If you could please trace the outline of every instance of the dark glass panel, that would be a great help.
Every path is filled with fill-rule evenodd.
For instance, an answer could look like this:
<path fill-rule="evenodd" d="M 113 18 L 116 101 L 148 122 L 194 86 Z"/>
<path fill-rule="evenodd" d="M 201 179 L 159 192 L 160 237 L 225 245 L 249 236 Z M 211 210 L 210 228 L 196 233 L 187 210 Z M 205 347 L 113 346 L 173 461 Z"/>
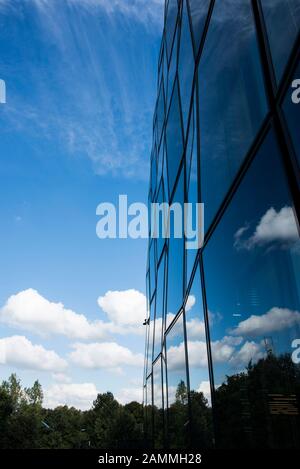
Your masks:
<path fill-rule="evenodd" d="M 162 343 L 162 335 L 164 312 L 164 301 L 165 279 L 165 254 L 164 254 L 159 265 L 158 270 L 157 281 L 156 304 L 155 332 L 154 343 L 154 359 L 161 353 Z"/>
<path fill-rule="evenodd" d="M 177 28 L 173 47 L 172 52 L 171 60 L 169 65 L 168 78 L 167 97 L 166 101 L 167 105 L 167 111 L 169 108 L 170 100 L 172 95 L 172 91 L 174 86 L 175 76 L 176 78 L 177 64 L 178 43 L 178 28 Z"/>
<path fill-rule="evenodd" d="M 184 259 L 184 240 L 183 236 L 176 238 L 174 231 L 174 218 L 172 213 L 171 221 L 168 257 L 168 268 L 167 283 L 168 287 L 167 294 L 167 304 L 166 327 L 168 326 L 182 306 L 183 300 L 183 291 Z M 183 225 L 184 184 L 184 174 L 182 169 L 175 193 L 174 199 L 172 203 L 177 203 L 176 210 L 183 209 L 179 212 L 179 218 L 181 212 L 181 219 Z"/>
<path fill-rule="evenodd" d="M 280 80 L 288 60 L 291 51 L 299 32 L 300 24 L 300 0 L 261 0 L 266 25 L 268 34 L 271 51 L 276 75 L 277 79 Z"/>
<path fill-rule="evenodd" d="M 198 191 L 198 172 L 197 149 L 197 131 L 194 120 L 195 114 L 194 106 L 193 108 L 186 155 L 186 171 L 187 193 L 187 200 L 188 204 L 186 214 L 186 239 L 185 243 L 186 251 L 186 284 L 187 288 L 193 268 L 198 249 L 194 249 L 198 243 L 197 240 L 200 234 L 198 229 L 199 218 L 196 204 L 199 202 Z M 193 236 L 193 233 L 197 231 L 197 235 Z"/>
<path fill-rule="evenodd" d="M 157 108 L 157 125 L 158 145 L 159 145 L 161 138 L 162 131 L 164 123 L 165 113 L 165 102 L 164 93 L 163 82 L 161 82 L 158 99 Z"/>
<path fill-rule="evenodd" d="M 183 3 L 182 13 L 181 34 L 180 38 L 179 61 L 178 68 L 180 92 L 182 109 L 184 131 L 186 131 L 188 120 L 191 98 L 195 64 L 189 20 L 186 4 L 186 0 Z"/>
<path fill-rule="evenodd" d="M 210 0 L 189 0 L 192 23 L 194 37 L 195 47 L 195 54 L 197 54 L 202 36 L 210 4 Z"/>
<path fill-rule="evenodd" d="M 262 448 L 282 448 L 299 447 L 300 437 L 299 427 L 300 371 L 298 355 L 294 347 L 300 336 L 300 242 L 291 196 L 289 192 L 279 149 L 274 134 L 270 131 L 217 228 L 204 251 L 204 268 L 214 374 L 217 432 L 218 445 L 227 448 L 253 447 Z"/>
<path fill-rule="evenodd" d="M 166 338 L 167 371 L 168 393 L 168 441 L 170 449 L 186 449 L 188 442 L 188 395 L 186 369 L 186 360 L 183 323 L 183 315 L 180 316 L 168 334 Z"/>
<path fill-rule="evenodd" d="M 189 368 L 191 412 L 192 419 L 191 424 L 193 447 L 197 447 L 203 449 L 212 447 L 213 442 L 212 419 L 211 396 L 207 352 L 204 315 L 200 274 L 199 267 L 196 271 L 190 293 L 185 307 L 188 355 Z"/>
<path fill-rule="evenodd" d="M 267 111 L 267 107 L 251 4 L 250 0 L 217 0 L 213 12 L 204 49 L 200 61 L 198 74 L 199 78 L 199 87 L 201 162 L 201 188 L 202 200 L 205 204 L 205 226 L 209 226 L 260 127 Z"/>
<path fill-rule="evenodd" d="M 146 386 L 146 406 L 145 410 L 146 420 L 145 422 L 146 426 L 146 437 L 148 444 L 151 448 L 153 440 L 153 410 L 152 389 L 152 375 L 147 379 Z"/>
<path fill-rule="evenodd" d="M 299 165 L 300 167 L 300 63 L 296 70 L 292 83 L 295 87 L 290 87 L 287 93 L 283 103 L 283 109 L 284 113 L 288 126 L 290 135 L 293 141 L 294 149 L 298 159 Z"/>
<path fill-rule="evenodd" d="M 156 296 L 154 296 L 150 305 L 150 314 L 149 335 L 148 348 L 147 369 L 147 376 L 152 370 L 153 355 L 154 335 L 154 322 L 155 314 Z"/>
<path fill-rule="evenodd" d="M 178 88 L 177 81 L 176 81 L 172 98 L 170 108 L 166 130 L 166 139 L 167 161 L 168 172 L 169 186 L 170 192 L 172 191 L 179 168 L 180 163 L 183 151 L 182 129 L 182 125 L 180 107 Z"/>
<path fill-rule="evenodd" d="M 156 260 L 155 245 L 156 241 L 157 240 L 153 239 L 150 242 L 149 257 L 150 277 L 150 298 L 152 298 L 154 292 L 156 287 Z"/>
<path fill-rule="evenodd" d="M 174 35 L 176 24 L 178 12 L 178 5 L 177 0 L 169 0 L 167 8 L 166 17 L 166 39 L 167 51 L 169 58 L 171 52 Z"/>
<path fill-rule="evenodd" d="M 164 442 L 164 427 L 163 402 L 162 379 L 162 373 L 161 358 L 159 358 L 153 366 L 153 389 L 154 411 L 154 449 L 162 449 Z"/>
<path fill-rule="evenodd" d="M 158 192 L 157 203 L 157 211 L 155 211 L 156 217 L 157 230 L 160 232 L 157 231 L 157 261 L 159 261 L 166 240 L 165 235 L 166 230 L 167 226 L 168 213 L 168 209 L 166 205 L 164 205 L 166 201 L 165 198 L 165 194 L 163 181 L 162 181 Z"/>

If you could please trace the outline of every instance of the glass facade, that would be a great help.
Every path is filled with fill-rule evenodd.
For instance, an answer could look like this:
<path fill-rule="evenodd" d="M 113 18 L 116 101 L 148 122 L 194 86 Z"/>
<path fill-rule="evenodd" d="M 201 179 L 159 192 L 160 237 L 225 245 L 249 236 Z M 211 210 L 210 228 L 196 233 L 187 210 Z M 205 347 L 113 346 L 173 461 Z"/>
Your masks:
<path fill-rule="evenodd" d="M 176 203 L 182 206 L 187 202 L 204 204 L 204 244 L 199 250 L 188 249 L 187 239 L 172 232 L 172 210 L 169 215 L 170 239 L 150 239 L 146 276 L 149 314 L 147 324 L 144 384 L 145 426 L 148 443 L 156 448 L 182 449 L 187 448 L 300 448 L 300 239 L 299 235 L 300 197 L 300 98 L 300 92 L 295 91 L 295 83 L 300 82 L 300 0 L 170 0 L 166 2 L 164 28 L 160 58 L 151 162 L 149 201 Z"/>

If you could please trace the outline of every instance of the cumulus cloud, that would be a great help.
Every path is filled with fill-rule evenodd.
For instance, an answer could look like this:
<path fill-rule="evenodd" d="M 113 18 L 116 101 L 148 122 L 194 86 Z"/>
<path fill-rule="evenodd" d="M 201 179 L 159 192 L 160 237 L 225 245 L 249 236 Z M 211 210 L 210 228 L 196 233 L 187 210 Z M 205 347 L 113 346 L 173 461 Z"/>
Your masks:
<path fill-rule="evenodd" d="M 108 317 L 114 324 L 122 326 L 136 326 L 137 324 L 141 324 L 147 315 L 146 296 L 139 291 L 132 289 L 124 291 L 108 291 L 105 295 L 98 298 L 98 304 L 107 315 Z"/>
<path fill-rule="evenodd" d="M 273 307 L 266 313 L 260 316 L 254 315 L 245 320 L 240 322 L 236 328 L 230 331 L 232 335 L 251 336 L 258 336 L 271 333 L 280 331 L 297 325 L 300 326 L 300 312 L 291 310 L 286 308 Z"/>
<path fill-rule="evenodd" d="M 96 398 L 98 393 L 97 389 L 94 383 L 81 383 L 79 384 L 73 383 L 63 384 L 54 384 L 48 388 L 44 390 L 44 408 L 54 408 L 58 406 L 66 405 L 84 410 L 91 408 L 93 402 Z"/>
<path fill-rule="evenodd" d="M 85 315 L 77 313 L 67 308 L 60 302 L 52 302 L 46 299 L 35 290 L 30 288 L 9 297 L 6 303 L 0 310 L 0 321 L 10 326 L 35 333 L 42 336 L 47 336 L 55 334 L 63 335 L 71 339 L 88 340 L 104 340 L 108 335 L 115 334 L 127 334 L 131 333 L 139 335 L 144 335 L 144 329 L 142 324 L 143 320 L 146 316 L 146 300 L 145 295 L 135 290 L 119 291 L 109 291 L 104 296 L 99 298 L 98 303 L 111 321 L 105 321 L 101 320 L 89 321 Z"/>
<path fill-rule="evenodd" d="M 252 341 L 251 342 L 247 341 L 230 359 L 229 362 L 233 367 L 238 368 L 244 368 L 251 360 L 253 364 L 254 363 L 261 359 L 264 355 L 261 344 L 258 344 Z"/>
<path fill-rule="evenodd" d="M 242 240 L 243 235 L 250 229 L 248 224 L 241 228 L 236 232 L 234 237 L 235 239 L 234 246 L 238 249 L 245 249 L 250 250 L 258 246 L 262 246 L 274 243 L 278 243 L 283 247 L 289 247 L 299 243 L 299 235 L 295 217 L 292 207 L 286 206 L 277 211 L 272 207 L 263 215 L 251 237 Z"/>
<path fill-rule="evenodd" d="M 141 403 L 143 399 L 143 394 L 142 385 L 138 386 L 140 387 L 130 387 L 122 388 L 119 393 L 116 394 L 116 399 L 123 405 L 128 403 L 134 401 Z"/>
<path fill-rule="evenodd" d="M 86 344 L 82 343 L 72 344 L 73 350 L 69 355 L 70 360 L 76 365 L 83 368 L 94 369 L 103 369 L 118 370 L 123 366 L 133 366 L 142 367 L 144 360 L 144 356 L 141 354 L 136 354 L 127 348 L 114 342 L 106 342 L 102 343 L 92 343 Z"/>
<path fill-rule="evenodd" d="M 59 383 L 70 383 L 71 381 L 71 379 L 67 374 L 63 373 L 53 373 L 52 376 L 53 380 Z"/>
<path fill-rule="evenodd" d="M 51 371 L 63 371 L 67 366 L 67 362 L 58 356 L 54 351 L 45 349 L 42 345 L 33 345 L 25 336 L 13 336 L 0 339 L 0 364 L 12 366 L 34 370 Z"/>
<path fill-rule="evenodd" d="M 34 289 L 30 288 L 9 297 L 6 303 L 0 310 L 0 321 L 10 326 L 33 332 L 42 336 L 47 336 L 53 334 L 60 334 L 66 336 L 71 339 L 103 339 L 109 327 L 102 321 L 89 322 L 85 316 L 68 309 L 60 302 L 56 303 L 48 300 L 41 295 Z"/>
<path fill-rule="evenodd" d="M 208 381 L 202 381 L 200 384 L 198 390 L 197 388 L 197 392 L 199 392 L 203 393 L 204 397 L 208 400 L 210 406 L 211 404 L 211 395 L 210 382 Z"/>

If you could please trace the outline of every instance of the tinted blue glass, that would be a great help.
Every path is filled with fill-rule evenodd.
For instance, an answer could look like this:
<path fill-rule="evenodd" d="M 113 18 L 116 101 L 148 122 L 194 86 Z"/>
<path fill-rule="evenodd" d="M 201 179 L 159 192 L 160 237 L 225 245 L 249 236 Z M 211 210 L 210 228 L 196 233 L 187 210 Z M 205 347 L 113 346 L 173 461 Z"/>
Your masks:
<path fill-rule="evenodd" d="M 170 56 L 174 34 L 177 19 L 178 9 L 178 5 L 177 0 L 169 0 L 167 8 L 166 19 L 166 40 L 167 50 L 168 56 Z"/>
<path fill-rule="evenodd" d="M 156 304 L 155 330 L 154 343 L 154 360 L 158 356 L 161 351 L 162 343 L 162 334 L 164 311 L 164 301 L 165 279 L 165 254 L 162 258 L 158 268 L 157 281 Z"/>
<path fill-rule="evenodd" d="M 155 311 L 156 301 L 156 297 L 155 294 L 150 304 L 150 318 L 149 331 L 148 352 L 148 356 L 147 361 L 148 359 L 147 368 L 147 376 L 152 370 L 153 355 L 154 335 L 154 327 Z"/>
<path fill-rule="evenodd" d="M 199 202 L 198 191 L 198 172 L 197 149 L 197 131 L 194 125 L 194 112 L 193 112 L 190 126 L 186 156 L 186 167 L 187 189 L 187 200 L 188 204 L 186 214 L 186 240 L 185 244 L 186 250 L 186 286 L 188 286 L 198 249 L 195 249 L 197 242 L 196 233 L 198 226 L 199 218 L 198 220 L 197 203 Z"/>
<path fill-rule="evenodd" d="M 205 223 L 208 227 L 259 129 L 267 109 L 253 17 L 250 0 L 217 0 L 213 12 L 204 49 L 199 66 L 199 87 L 201 162 L 201 188 L 202 200 L 205 204 Z"/>
<path fill-rule="evenodd" d="M 151 162 L 151 188 L 152 198 L 154 198 L 156 190 L 157 182 L 157 161 L 155 152 L 154 150 Z"/>
<path fill-rule="evenodd" d="M 152 296 L 155 290 L 156 286 L 156 264 L 155 245 L 155 239 L 152 239 L 150 243 L 149 257 L 150 277 L 150 298 L 152 298 Z"/>
<path fill-rule="evenodd" d="M 190 392 L 192 412 L 192 434 L 195 447 L 206 448 L 211 447 L 213 442 L 212 425 L 211 396 L 207 352 L 204 316 L 201 285 L 199 267 L 195 275 L 185 308 L 188 357 L 190 385 Z"/>
<path fill-rule="evenodd" d="M 186 369 L 186 359 L 184 339 L 183 318 L 182 314 L 176 322 L 168 334 L 166 338 L 167 377 L 168 381 L 168 432 L 170 448 L 185 448 L 187 443 L 187 435 L 188 429 L 187 425 L 188 413 L 188 395 Z"/>
<path fill-rule="evenodd" d="M 157 107 L 157 122 L 158 130 L 157 128 L 158 138 L 158 144 L 160 143 L 163 126 L 164 124 L 165 108 L 164 93 L 163 82 L 161 82 L 161 84 L 159 92 Z"/>
<path fill-rule="evenodd" d="M 300 339 L 300 246 L 298 229 L 277 143 L 272 131 L 267 137 L 233 199 L 228 209 L 204 251 L 204 266 L 207 302 L 209 311 L 211 344 L 216 392 L 216 407 L 220 445 L 226 447 L 287 447 L 299 445 L 300 436 L 296 413 L 300 395 L 300 377 L 294 340 Z"/>
<path fill-rule="evenodd" d="M 289 130 L 294 146 L 295 152 L 297 156 L 299 164 L 300 166 L 300 65 L 298 65 L 294 78 L 291 83 L 294 83 L 294 87 L 289 88 L 287 94 L 283 103 L 283 108 L 285 117 L 288 124 Z"/>
<path fill-rule="evenodd" d="M 178 72 L 179 76 L 179 81 L 181 100 L 183 120 L 184 130 L 186 130 L 188 120 L 190 105 L 195 64 L 194 59 L 194 55 L 188 15 L 186 4 L 185 0 L 183 3 L 182 16 L 181 30 L 179 54 Z"/>
<path fill-rule="evenodd" d="M 164 235 L 167 229 L 168 209 L 166 205 L 164 205 L 165 201 L 165 195 L 164 186 L 162 181 L 158 192 L 157 203 L 159 205 L 157 217 L 157 222 L 159 231 L 157 234 L 157 260 L 159 261 L 163 248 L 165 244 L 166 238 Z"/>
<path fill-rule="evenodd" d="M 163 428 L 163 402 L 162 379 L 162 373 L 161 358 L 159 358 L 153 366 L 153 392 L 154 414 L 154 447 L 157 449 L 163 448 L 164 439 Z"/>
<path fill-rule="evenodd" d="M 272 56 L 277 79 L 280 80 L 293 46 L 299 32 L 300 24 L 300 0 L 261 0 L 267 29 L 268 33 Z"/>
<path fill-rule="evenodd" d="M 173 89 L 177 68 L 177 62 L 178 42 L 178 28 L 177 28 L 173 47 L 172 51 L 171 60 L 169 66 L 168 77 L 167 98 L 166 102 L 167 104 L 167 110 L 168 110 Z"/>
<path fill-rule="evenodd" d="M 166 130 L 166 139 L 167 159 L 167 163 L 169 184 L 169 188 L 170 192 L 172 191 L 179 168 L 180 163 L 182 156 L 183 151 L 182 128 L 181 115 L 180 110 L 178 88 L 177 82 L 176 81 L 173 94 L 169 112 Z"/>
<path fill-rule="evenodd" d="M 183 291 L 184 259 L 184 236 L 176 238 L 174 236 L 174 231 L 171 227 L 170 233 L 168 257 L 168 268 L 167 283 L 168 287 L 167 296 L 167 305 L 166 328 L 168 326 L 179 310 L 182 306 L 183 300 Z M 174 202 L 180 205 L 182 209 L 184 202 L 184 187 L 183 170 L 178 181 L 178 185 L 175 193 Z M 181 218 L 183 224 L 183 210 L 181 210 Z"/>
<path fill-rule="evenodd" d="M 210 0 L 189 0 L 190 9 L 192 21 L 193 30 L 195 45 L 195 54 L 197 54 L 199 47 L 208 12 Z"/>

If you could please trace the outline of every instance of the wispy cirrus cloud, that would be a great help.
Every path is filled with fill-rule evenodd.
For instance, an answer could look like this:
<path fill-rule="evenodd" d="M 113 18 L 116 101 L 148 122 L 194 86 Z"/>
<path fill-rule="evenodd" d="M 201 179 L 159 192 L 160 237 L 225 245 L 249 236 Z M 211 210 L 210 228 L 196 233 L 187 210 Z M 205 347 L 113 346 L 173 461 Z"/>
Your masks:
<path fill-rule="evenodd" d="M 109 0 L 67 0 L 63 2 L 55 0 L 19 0 L 11 10 L 6 2 L 2 1 L 2 13 L 16 16 L 15 20 L 26 24 L 27 30 L 36 37 L 34 44 L 25 36 L 24 51 L 21 61 L 16 63 L 11 71 L 4 62 L 8 77 L 8 99 L 4 112 L 5 121 L 13 129 L 36 138 L 43 137 L 58 144 L 62 152 L 79 159 L 86 158 L 95 173 L 101 175 L 110 174 L 129 178 L 134 176 L 145 180 L 148 176 L 148 164 L 151 142 L 152 115 L 155 102 L 157 56 L 163 18 L 163 2 L 158 0 Z M 18 83 L 15 87 L 16 76 Z"/>

